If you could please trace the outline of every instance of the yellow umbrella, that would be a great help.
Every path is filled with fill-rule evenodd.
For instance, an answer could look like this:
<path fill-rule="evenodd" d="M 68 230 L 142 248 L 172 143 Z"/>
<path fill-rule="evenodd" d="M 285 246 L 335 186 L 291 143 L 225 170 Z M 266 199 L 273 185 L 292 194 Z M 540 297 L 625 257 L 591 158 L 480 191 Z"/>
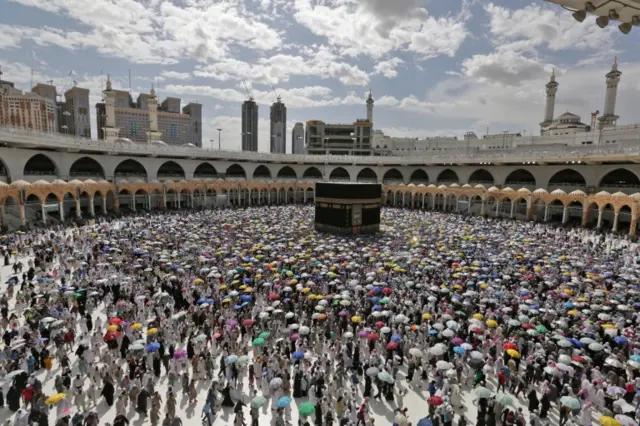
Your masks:
<path fill-rule="evenodd" d="M 198 278 L 194 280 L 195 285 L 196 284 L 201 284 L 205 282 L 202 279 Z"/>
<path fill-rule="evenodd" d="M 477 319 L 478 320 L 482 320 L 484 318 L 483 314 L 479 313 L 475 313 L 474 315 L 473 313 L 473 318 Z"/>
<path fill-rule="evenodd" d="M 423 313 L 422 315 L 422 319 L 427 320 L 431 319 L 432 317 L 433 316 L 429 313 Z"/>
<path fill-rule="evenodd" d="M 306 293 L 305 294 L 310 292 L 311 290 L 310 288 L 306 287 L 302 289 L 302 293 Z"/>
<path fill-rule="evenodd" d="M 508 349 L 507 352 L 508 355 L 513 358 L 520 358 L 520 356 L 519 352 L 513 349 Z"/>
<path fill-rule="evenodd" d="M 602 426 L 622 426 L 622 425 L 619 421 L 614 418 L 606 416 L 601 416 L 600 418 L 600 422 Z"/>
<path fill-rule="evenodd" d="M 107 332 L 113 332 L 118 331 L 118 326 L 116 325 L 111 325 L 107 327 Z"/>
<path fill-rule="evenodd" d="M 223 290 L 227 289 L 227 286 L 225 285 L 220 285 L 219 288 L 219 290 Z"/>
<path fill-rule="evenodd" d="M 497 321 L 495 320 L 487 320 L 486 323 L 487 326 L 492 328 L 496 328 L 498 325 Z"/>
<path fill-rule="evenodd" d="M 608 323 L 601 326 L 606 329 L 612 329 L 617 327 L 614 324 Z"/>
<path fill-rule="evenodd" d="M 143 327 L 142 324 L 138 323 L 134 323 L 134 325 L 133 323 L 131 327 L 132 329 L 133 330 L 137 330 Z"/>
<path fill-rule="evenodd" d="M 148 330 L 147 329 L 147 334 L 148 336 L 157 334 L 159 330 L 156 328 L 152 328 Z"/>
<path fill-rule="evenodd" d="M 568 315 L 573 316 L 578 316 L 581 314 L 576 310 L 571 310 L 567 312 Z"/>
<path fill-rule="evenodd" d="M 45 400 L 45 404 L 47 405 L 51 405 L 56 404 L 63 400 L 65 397 L 66 399 L 66 394 L 64 393 L 59 393 L 52 396 Z"/>
<path fill-rule="evenodd" d="M 360 323 L 361 321 L 361 317 L 357 316 L 352 316 L 351 319 L 352 322 L 355 323 Z"/>

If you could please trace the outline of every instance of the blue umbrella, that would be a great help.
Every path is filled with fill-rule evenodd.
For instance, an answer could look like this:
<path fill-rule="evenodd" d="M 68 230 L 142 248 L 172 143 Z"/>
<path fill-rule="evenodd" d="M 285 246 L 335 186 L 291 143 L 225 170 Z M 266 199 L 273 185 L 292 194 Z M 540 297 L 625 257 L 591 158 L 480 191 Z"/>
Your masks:
<path fill-rule="evenodd" d="M 277 401 L 276 406 L 278 408 L 284 408 L 289 406 L 292 400 L 292 398 L 288 396 L 283 396 Z"/>
<path fill-rule="evenodd" d="M 426 417 L 422 419 L 417 423 L 417 426 L 433 426 L 433 425 L 432 421 L 428 418 Z"/>
<path fill-rule="evenodd" d="M 242 309 L 242 306 L 240 305 L 234 305 L 233 308 L 233 310 L 238 310 Z"/>
<path fill-rule="evenodd" d="M 297 360 L 302 359 L 303 359 L 305 355 L 303 351 L 295 351 L 293 354 L 293 358 Z"/>
<path fill-rule="evenodd" d="M 617 344 L 625 344 L 629 341 L 628 340 L 626 337 L 622 336 L 617 336 L 614 338 L 614 342 Z"/>
<path fill-rule="evenodd" d="M 238 358 L 238 356 L 234 354 L 233 354 L 229 356 L 225 359 L 225 361 L 226 365 L 230 365 L 236 362 Z"/>
<path fill-rule="evenodd" d="M 465 349 L 459 346 L 457 346 L 453 348 L 454 352 L 458 354 L 463 354 L 465 353 Z"/>
<path fill-rule="evenodd" d="M 399 342 L 402 341 L 402 337 L 399 335 L 395 334 L 391 336 L 391 341 L 395 342 Z"/>
<path fill-rule="evenodd" d="M 252 297 L 249 295 L 243 295 L 241 298 L 242 301 L 245 302 L 250 302 L 252 301 Z"/>
<path fill-rule="evenodd" d="M 160 348 L 160 344 L 156 342 L 149 344 L 146 348 L 147 352 L 155 352 L 159 350 Z"/>

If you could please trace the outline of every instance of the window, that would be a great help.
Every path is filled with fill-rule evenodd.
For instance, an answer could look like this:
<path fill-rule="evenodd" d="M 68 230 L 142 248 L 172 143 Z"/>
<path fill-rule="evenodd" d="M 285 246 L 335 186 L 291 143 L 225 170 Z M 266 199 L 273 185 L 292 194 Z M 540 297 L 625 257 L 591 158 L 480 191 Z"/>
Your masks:
<path fill-rule="evenodd" d="M 130 124 L 130 133 L 133 137 L 134 136 L 137 134 L 137 122 L 135 121 L 131 121 Z"/>
<path fill-rule="evenodd" d="M 199 124 L 196 120 L 196 122 L 194 122 L 194 130 L 195 134 L 198 134 L 199 130 Z"/>
<path fill-rule="evenodd" d="M 170 127 L 170 138 L 172 139 L 176 139 L 177 135 L 177 129 L 175 124 L 171 124 Z"/>

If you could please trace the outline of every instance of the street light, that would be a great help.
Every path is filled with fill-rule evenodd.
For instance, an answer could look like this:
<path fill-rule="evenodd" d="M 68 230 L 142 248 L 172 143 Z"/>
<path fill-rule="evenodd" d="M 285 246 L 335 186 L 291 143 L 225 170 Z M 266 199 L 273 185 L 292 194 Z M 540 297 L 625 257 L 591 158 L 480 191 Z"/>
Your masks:
<path fill-rule="evenodd" d="M 221 131 L 224 129 L 220 128 L 217 128 L 217 130 L 219 134 L 218 143 L 219 141 L 219 150 L 221 150 Z"/>

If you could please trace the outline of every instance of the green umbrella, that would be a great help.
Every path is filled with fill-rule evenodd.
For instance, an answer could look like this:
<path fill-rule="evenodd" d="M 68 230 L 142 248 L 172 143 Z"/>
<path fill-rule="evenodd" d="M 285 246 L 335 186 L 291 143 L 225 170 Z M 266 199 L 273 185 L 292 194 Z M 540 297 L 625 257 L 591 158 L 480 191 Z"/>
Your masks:
<path fill-rule="evenodd" d="M 270 336 L 270 332 L 264 331 L 259 334 L 258 338 L 265 339 L 269 337 Z"/>
<path fill-rule="evenodd" d="M 265 341 L 263 338 L 257 337 L 259 338 L 254 339 L 251 346 L 258 347 L 265 345 Z"/>
<path fill-rule="evenodd" d="M 513 405 L 513 399 L 512 397 L 508 395 L 503 393 L 499 393 L 496 397 L 496 401 L 502 406 Z"/>
<path fill-rule="evenodd" d="M 379 373 L 378 374 L 378 379 L 384 382 L 389 383 L 394 383 L 394 379 L 393 378 L 390 374 L 384 371 Z"/>
<path fill-rule="evenodd" d="M 311 402 L 303 402 L 299 407 L 299 415 L 303 417 L 308 416 L 314 413 L 315 411 L 315 407 L 313 403 Z"/>
<path fill-rule="evenodd" d="M 251 407 L 254 408 L 259 408 L 263 407 L 266 403 L 266 398 L 262 396 L 255 396 L 251 401 Z"/>
<path fill-rule="evenodd" d="M 545 327 L 541 325 L 537 325 L 539 326 L 536 326 L 536 331 L 538 331 L 540 333 L 548 333 L 549 330 Z"/>
<path fill-rule="evenodd" d="M 488 389 L 484 387 L 480 386 L 481 387 L 477 387 L 474 392 L 477 397 L 480 398 L 488 398 L 491 396 L 492 392 Z"/>
<path fill-rule="evenodd" d="M 243 366 L 247 365 L 249 362 L 249 357 L 246 355 L 242 355 L 244 356 L 241 356 L 237 359 L 236 364 Z"/>
<path fill-rule="evenodd" d="M 575 409 L 579 409 L 581 408 L 581 404 L 579 400 L 573 397 L 567 396 L 565 396 L 560 399 L 561 404 L 564 406 L 568 407 L 573 410 Z"/>

